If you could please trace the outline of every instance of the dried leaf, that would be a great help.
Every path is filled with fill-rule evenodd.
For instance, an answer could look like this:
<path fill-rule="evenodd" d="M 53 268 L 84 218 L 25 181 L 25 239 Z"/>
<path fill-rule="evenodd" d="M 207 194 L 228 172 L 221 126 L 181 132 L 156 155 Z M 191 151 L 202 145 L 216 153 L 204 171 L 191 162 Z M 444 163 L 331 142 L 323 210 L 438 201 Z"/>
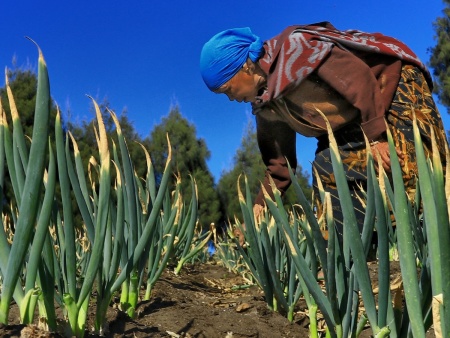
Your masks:
<path fill-rule="evenodd" d="M 236 312 L 241 313 L 239 312 L 243 312 L 251 308 L 252 306 L 250 304 L 246 303 L 241 303 L 243 304 L 239 304 L 236 308 Z"/>

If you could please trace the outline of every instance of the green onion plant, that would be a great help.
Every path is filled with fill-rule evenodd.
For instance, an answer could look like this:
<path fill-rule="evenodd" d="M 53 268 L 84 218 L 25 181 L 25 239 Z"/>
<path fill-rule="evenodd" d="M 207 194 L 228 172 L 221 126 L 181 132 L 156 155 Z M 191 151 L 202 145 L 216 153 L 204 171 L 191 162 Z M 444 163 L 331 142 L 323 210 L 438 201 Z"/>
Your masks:
<path fill-rule="evenodd" d="M 388 129 L 388 139 L 391 156 L 391 175 L 387 175 L 380 163 L 377 177 L 373 157 L 367 145 L 368 184 L 364 193 L 365 217 L 362 233 L 358 228 L 349 189 L 336 142 L 328 124 L 332 164 L 344 220 L 342 240 L 338 238 L 335 228 L 330 197 L 319 185 L 319 194 L 324 206 L 324 216 L 317 220 L 313 206 L 309 205 L 300 187 L 292 174 L 292 183 L 298 199 L 298 207 L 302 212 L 293 218 L 284 208 L 281 197 L 273 182 L 271 194 L 264 190 L 267 209 L 260 222 L 255 221 L 252 211 L 252 201 L 239 192 L 239 198 L 243 212 L 248 249 L 239 249 L 255 279 L 264 292 L 269 308 L 277 311 L 277 304 L 286 309 L 296 301 L 298 296 L 286 299 L 281 291 L 285 286 L 282 272 L 298 284 L 297 289 L 305 299 L 311 317 L 315 317 L 317 308 L 326 322 L 326 336 L 335 337 L 357 336 L 365 329 L 370 329 L 373 337 L 425 337 L 425 333 L 432 325 L 437 336 L 448 336 L 450 319 L 446 306 L 450 284 L 449 267 L 449 177 L 444 175 L 441 159 L 435 142 L 426 157 L 416 120 L 413 124 L 419 173 L 417 188 L 414 196 L 408 196 L 404 188 L 401 168 L 396 153 L 394 141 Z M 377 236 L 378 298 L 375 298 L 366 260 L 373 236 Z M 392 249 L 398 250 L 402 279 L 401 287 L 391 292 L 390 269 Z M 310 337 L 318 337 L 323 334 L 317 330 L 316 318 L 311 318 Z M 324 290 L 318 284 L 317 273 L 320 268 L 324 277 Z M 326 242 L 321 232 L 323 221 L 328 229 L 328 238 Z M 269 225 L 273 217 L 276 231 Z M 288 255 L 281 256 L 284 249 Z"/>
<path fill-rule="evenodd" d="M 46 64 L 39 49 L 38 85 L 36 103 L 36 112 L 31 143 L 23 131 L 14 99 L 7 79 L 6 84 L 12 119 L 12 128 L 8 125 L 5 112 L 0 101 L 0 185 L 4 186 L 7 177 L 11 180 L 14 196 L 9 206 L 9 212 L 2 214 L 0 230 L 0 273 L 1 277 L 0 322 L 7 324 L 12 298 L 18 304 L 22 323 L 27 324 L 35 322 L 34 314 L 37 306 L 41 323 L 50 330 L 59 332 L 68 337 L 81 337 L 85 336 L 87 316 L 94 291 L 96 300 L 94 332 L 105 334 L 106 314 L 114 295 L 119 293 L 121 301 L 120 308 L 133 318 L 140 298 L 139 290 L 144 283 L 151 289 L 167 266 L 167 262 L 178 252 L 178 270 L 204 246 L 210 234 L 195 235 L 195 226 L 198 222 L 196 186 L 192 179 L 192 196 L 189 203 L 185 203 L 179 178 L 172 189 L 170 182 L 172 167 L 171 145 L 167 136 L 169 152 L 161 180 L 157 186 L 149 154 L 143 146 L 143 151 L 148 160 L 146 177 L 140 179 L 137 175 L 116 115 L 110 110 L 116 128 L 117 144 L 107 135 L 98 104 L 91 98 L 95 111 L 97 123 L 95 130 L 98 152 L 91 154 L 88 167 L 84 168 L 76 140 L 70 132 L 64 132 L 59 111 L 56 115 L 54 140 L 49 137 L 50 89 Z M 56 306 L 63 309 L 64 318 L 57 318 Z M 74 214 L 81 214 L 82 224 L 77 224 Z M 54 193 L 58 186 L 60 194 Z"/>

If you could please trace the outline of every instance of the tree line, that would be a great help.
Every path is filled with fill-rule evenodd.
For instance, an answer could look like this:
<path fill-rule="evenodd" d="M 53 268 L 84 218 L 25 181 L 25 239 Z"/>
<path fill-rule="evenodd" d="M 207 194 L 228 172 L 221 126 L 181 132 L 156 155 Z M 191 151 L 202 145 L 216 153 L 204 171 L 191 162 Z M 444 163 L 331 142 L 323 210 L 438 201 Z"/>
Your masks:
<path fill-rule="evenodd" d="M 157 177 L 163 173 L 167 153 L 166 134 L 170 136 L 175 166 L 173 177 L 180 176 L 186 196 L 190 195 L 190 177 L 194 178 L 198 187 L 199 219 L 202 226 L 206 228 L 212 223 L 221 224 L 234 221 L 234 217 L 241 218 L 237 189 L 238 179 L 241 175 L 246 175 L 254 199 L 260 187 L 260 180 L 264 177 L 265 167 L 261 159 L 256 138 L 255 126 L 250 122 L 243 134 L 241 143 L 234 156 L 232 167 L 222 173 L 217 185 L 207 165 L 207 161 L 210 157 L 210 152 L 204 139 L 197 137 L 195 126 L 184 117 L 178 106 L 174 106 L 148 136 L 142 138 L 136 131 L 125 110 L 118 114 L 122 131 L 125 136 L 137 175 L 142 178 L 146 170 L 146 162 L 142 152 L 142 145 L 149 150 Z M 441 16 L 433 23 L 436 45 L 427 49 L 430 56 L 429 66 L 435 79 L 434 92 L 442 105 L 446 106 L 449 113 L 450 101 L 450 0 L 444 0 L 444 9 Z M 28 69 L 16 68 L 7 72 L 16 102 L 25 134 L 31 136 L 33 121 L 37 81 L 36 74 Z M 81 155 L 86 166 L 89 162 L 92 148 L 96 146 L 94 119 L 80 123 L 64 122 L 65 129 L 71 132 L 78 143 Z M 116 137 L 114 124 L 108 110 L 110 106 L 106 98 L 100 106 L 110 140 L 115 141 Z M 297 178 L 307 197 L 311 195 L 310 177 L 308 173 L 300 165 L 296 169 Z M 8 199 L 12 194 L 12 188 L 6 179 L 4 185 L 1 189 L 4 207 L 9 207 Z M 0 88 L 0 95 L 7 118 L 7 123 L 11 125 L 8 102 L 5 88 Z M 286 205 L 296 204 L 293 192 L 288 190 L 284 197 Z M 57 109 L 53 106 L 50 130 L 54 131 L 54 122 Z"/>
<path fill-rule="evenodd" d="M 202 227 L 207 228 L 213 223 L 218 226 L 234 221 L 235 217 L 241 218 L 237 187 L 239 176 L 246 176 L 254 199 L 260 188 L 260 180 L 264 178 L 265 167 L 261 159 L 257 143 L 254 123 L 249 123 L 243 135 L 241 144 L 234 156 L 232 167 L 222 173 L 217 185 L 207 165 L 207 161 L 211 154 L 204 139 L 197 137 L 196 127 L 183 116 L 178 106 L 173 106 L 167 116 L 163 116 L 161 120 L 146 137 L 141 137 L 128 117 L 126 109 L 118 114 L 120 125 L 126 140 L 138 177 L 144 177 L 147 165 L 142 146 L 149 151 L 157 180 L 162 175 L 168 153 L 166 135 L 170 137 L 174 167 L 173 178 L 180 177 L 185 197 L 191 196 L 191 176 L 195 179 L 198 191 L 199 221 Z M 9 81 L 16 103 L 25 134 L 31 137 L 33 123 L 37 81 L 36 74 L 28 69 L 16 68 L 8 71 Z M 96 144 L 94 113 L 92 120 L 79 122 L 63 121 L 64 129 L 70 132 L 77 141 L 83 163 L 87 168 L 92 154 L 91 150 Z M 108 109 L 114 110 L 106 99 L 99 103 L 109 139 L 117 144 L 117 138 L 114 124 Z M 308 173 L 298 166 L 296 170 L 297 177 L 307 196 L 311 195 L 311 187 Z M 5 88 L 0 88 L 1 101 L 7 117 L 8 125 L 11 125 L 10 109 Z M 9 196 L 12 196 L 12 188 L 6 179 L 3 189 L 4 207 L 8 207 Z M 286 205 L 291 205 L 295 203 L 294 193 L 288 191 L 285 197 Z M 57 108 L 54 104 L 52 111 L 50 130 L 54 134 L 54 124 Z"/>

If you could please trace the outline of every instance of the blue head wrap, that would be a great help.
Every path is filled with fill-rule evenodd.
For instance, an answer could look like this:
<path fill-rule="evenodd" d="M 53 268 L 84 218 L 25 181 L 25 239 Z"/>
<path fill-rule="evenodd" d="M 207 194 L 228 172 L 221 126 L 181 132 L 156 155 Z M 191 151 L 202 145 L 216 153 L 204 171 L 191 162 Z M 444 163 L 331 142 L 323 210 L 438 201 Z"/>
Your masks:
<path fill-rule="evenodd" d="M 215 35 L 203 46 L 200 59 L 200 71 L 204 81 L 210 90 L 215 90 L 232 78 L 242 67 L 249 57 L 254 63 L 261 57 L 263 50 L 263 41 L 251 32 L 250 28 L 238 28 L 226 30 Z"/>

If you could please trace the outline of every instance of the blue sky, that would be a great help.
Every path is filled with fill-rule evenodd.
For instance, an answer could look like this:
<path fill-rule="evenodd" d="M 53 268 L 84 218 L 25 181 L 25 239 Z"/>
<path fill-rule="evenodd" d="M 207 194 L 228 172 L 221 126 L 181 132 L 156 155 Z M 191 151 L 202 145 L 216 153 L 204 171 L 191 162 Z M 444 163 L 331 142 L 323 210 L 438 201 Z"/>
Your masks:
<path fill-rule="evenodd" d="M 59 1 L 3 0 L 1 8 L 0 43 L 0 66 L 12 68 L 13 57 L 18 65 L 36 68 L 37 54 L 35 46 L 23 37 L 30 36 L 40 45 L 49 68 L 52 96 L 62 110 L 64 118 L 75 122 L 92 118 L 86 93 L 100 102 L 106 97 L 117 114 L 125 109 L 141 136 L 147 136 L 175 104 L 179 105 L 183 116 L 196 126 L 197 136 L 205 139 L 211 155 L 207 165 L 217 181 L 222 171 L 230 168 L 248 121 L 253 118 L 249 104 L 229 102 L 226 96 L 213 94 L 207 90 L 199 74 L 199 53 L 204 43 L 215 33 L 228 28 L 247 26 L 264 39 L 271 38 L 288 25 L 330 21 L 339 29 L 358 29 L 369 32 L 379 32 L 396 37 L 409 45 L 425 63 L 429 60 L 428 48 L 435 45 L 432 23 L 442 12 L 444 5 L 442 1 L 404 0 L 381 0 L 377 1 L 359 0 L 289 1 L 249 0 L 245 1 L 227 0 L 158 1 L 144 0 L 113 1 L 97 0 Z M 298 162 L 309 172 L 315 149 L 315 139 L 309 139 L 299 135 L 297 139 Z M 450 118 L 444 107 L 440 108 L 446 130 L 450 129 Z"/>

